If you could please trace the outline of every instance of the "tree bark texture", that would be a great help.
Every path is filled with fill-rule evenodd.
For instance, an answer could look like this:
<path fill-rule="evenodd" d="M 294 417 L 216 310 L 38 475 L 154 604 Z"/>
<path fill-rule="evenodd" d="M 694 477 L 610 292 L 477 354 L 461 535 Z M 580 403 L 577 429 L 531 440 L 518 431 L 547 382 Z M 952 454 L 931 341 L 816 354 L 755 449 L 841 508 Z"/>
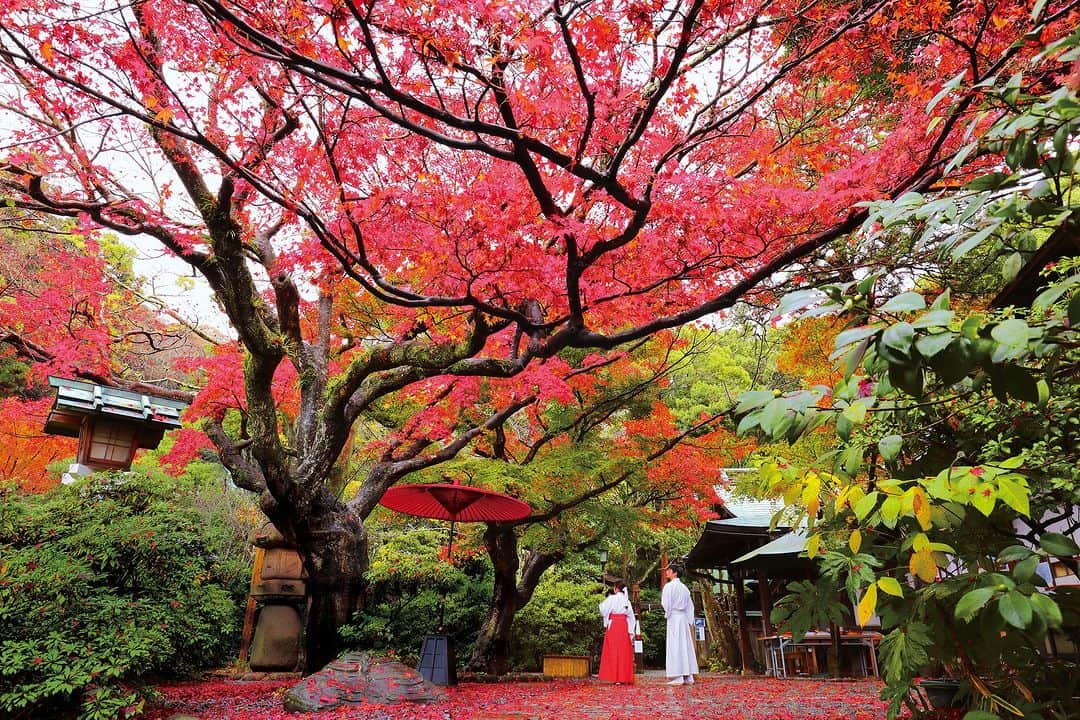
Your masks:
<path fill-rule="evenodd" d="M 516 531 L 512 525 L 489 524 L 485 534 L 485 543 L 494 568 L 494 587 L 487 615 L 482 625 L 472 654 L 466 666 L 469 671 L 490 673 L 500 675 L 508 671 L 513 622 L 517 612 L 528 603 L 545 571 L 564 557 L 561 553 L 540 553 L 530 550 L 522 567 L 519 560 Z"/>

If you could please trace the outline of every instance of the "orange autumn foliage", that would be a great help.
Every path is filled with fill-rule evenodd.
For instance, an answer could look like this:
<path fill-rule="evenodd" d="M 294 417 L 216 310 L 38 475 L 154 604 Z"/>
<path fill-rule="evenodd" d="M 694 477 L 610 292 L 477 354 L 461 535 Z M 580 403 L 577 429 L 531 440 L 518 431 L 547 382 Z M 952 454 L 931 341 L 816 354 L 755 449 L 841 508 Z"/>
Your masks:
<path fill-rule="evenodd" d="M 804 386 L 822 385 L 833 386 L 842 379 L 843 373 L 836 368 L 830 356 L 834 349 L 835 338 L 842 329 L 842 323 L 835 318 L 823 317 L 821 318 L 806 318 L 793 323 L 786 330 L 786 334 L 777 357 L 777 368 L 785 374 L 799 379 Z"/>
<path fill-rule="evenodd" d="M 0 401 L 0 485 L 14 483 L 23 491 L 33 493 L 45 492 L 59 483 L 59 477 L 48 469 L 50 464 L 75 455 L 77 441 L 72 438 L 44 435 L 42 431 L 50 403 L 48 399 L 29 403 L 25 403 L 11 397 Z"/>

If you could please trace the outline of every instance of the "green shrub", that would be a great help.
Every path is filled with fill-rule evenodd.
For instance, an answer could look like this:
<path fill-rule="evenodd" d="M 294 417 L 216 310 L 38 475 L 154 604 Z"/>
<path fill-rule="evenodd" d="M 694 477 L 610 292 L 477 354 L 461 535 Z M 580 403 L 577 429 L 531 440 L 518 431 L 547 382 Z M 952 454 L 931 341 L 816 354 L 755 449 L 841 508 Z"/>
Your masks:
<path fill-rule="evenodd" d="M 133 473 L 97 476 L 37 497 L 18 497 L 11 493 L 0 499 L 0 714 L 15 717 L 62 717 L 80 708 L 80 717 L 101 719 L 136 715 L 142 708 L 132 687 L 145 674 L 183 675 L 221 662 L 234 649 L 239 617 L 238 597 L 246 570 L 233 558 L 226 558 L 215 544 L 227 531 L 190 503 L 191 492 L 178 492 L 175 482 Z"/>
<path fill-rule="evenodd" d="M 539 671 L 542 667 L 542 657 L 547 654 L 590 655 L 594 666 L 598 663 L 604 630 L 598 607 L 604 596 L 604 588 L 594 580 L 581 581 L 582 574 L 579 568 L 569 565 L 552 569 L 537 587 L 531 600 L 517 614 L 513 625 L 511 664 L 516 671 Z"/>
<path fill-rule="evenodd" d="M 405 529 L 391 527 L 382 538 L 375 532 L 376 545 L 366 577 L 368 583 L 365 607 L 355 615 L 352 623 L 342 629 L 343 641 L 354 647 L 391 653 L 408 665 L 416 666 L 423 635 L 439 633 L 440 606 L 442 602 L 443 634 L 448 634 L 454 643 L 456 659 L 460 665 L 468 659 L 486 613 L 492 591 L 492 575 L 490 565 L 484 557 L 468 558 L 458 554 L 454 564 L 449 564 L 439 548 L 446 543 L 446 530 L 445 525 Z"/>
<path fill-rule="evenodd" d="M 666 621 L 663 610 L 660 604 L 660 591 L 653 588 L 642 588 L 640 602 L 641 606 L 649 605 L 652 609 L 641 611 L 638 618 L 641 626 L 642 634 L 645 666 L 650 668 L 664 667 L 666 660 Z"/>

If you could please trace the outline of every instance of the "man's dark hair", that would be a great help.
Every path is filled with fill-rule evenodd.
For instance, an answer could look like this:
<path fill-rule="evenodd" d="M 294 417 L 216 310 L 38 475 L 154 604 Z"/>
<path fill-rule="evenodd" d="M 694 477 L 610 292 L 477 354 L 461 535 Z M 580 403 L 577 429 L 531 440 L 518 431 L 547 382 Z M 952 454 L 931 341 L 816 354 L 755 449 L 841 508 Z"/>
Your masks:
<path fill-rule="evenodd" d="M 679 563 L 669 563 L 668 569 L 675 573 L 675 574 L 681 578 L 684 573 L 684 567 Z"/>

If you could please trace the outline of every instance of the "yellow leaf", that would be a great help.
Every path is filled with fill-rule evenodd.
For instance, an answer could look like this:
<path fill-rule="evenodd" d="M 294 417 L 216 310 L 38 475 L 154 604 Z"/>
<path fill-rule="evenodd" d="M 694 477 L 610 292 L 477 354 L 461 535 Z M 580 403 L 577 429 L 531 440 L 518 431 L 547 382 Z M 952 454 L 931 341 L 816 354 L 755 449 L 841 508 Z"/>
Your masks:
<path fill-rule="evenodd" d="M 901 514 L 906 515 L 910 514 L 913 512 L 915 488 L 910 488 L 905 491 L 901 497 Z"/>
<path fill-rule="evenodd" d="M 856 486 L 845 486 L 838 494 L 835 501 L 835 510 L 839 512 L 846 504 L 849 493 Z"/>
<path fill-rule="evenodd" d="M 804 488 L 802 494 L 802 504 L 809 505 L 813 499 L 817 499 L 820 494 L 821 488 L 821 481 L 819 476 L 812 472 L 808 472 L 804 479 Z"/>
<path fill-rule="evenodd" d="M 813 558 L 817 556 L 819 549 L 820 539 L 821 539 L 820 535 L 815 533 L 808 538 L 806 542 L 806 550 L 808 557 Z"/>
<path fill-rule="evenodd" d="M 912 544 L 912 549 L 917 552 L 919 552 L 930 548 L 931 544 L 928 537 L 923 533 L 918 533 L 913 537 Z"/>
<path fill-rule="evenodd" d="M 846 507 L 853 507 L 865 496 L 865 492 L 861 486 L 855 485 L 850 485 L 843 488 L 838 495 L 835 502 L 835 508 L 838 513 Z"/>
<path fill-rule="evenodd" d="M 903 597 L 903 592 L 900 583 L 894 578 L 886 576 L 878 579 L 876 585 L 884 592 L 897 597 Z"/>
<path fill-rule="evenodd" d="M 783 491 L 783 497 L 785 504 L 790 505 L 794 504 L 798 500 L 801 488 L 797 485 L 792 484 Z"/>
<path fill-rule="evenodd" d="M 915 517 L 923 530 L 927 530 L 932 526 L 931 515 L 931 504 L 928 496 L 922 488 L 915 488 L 912 500 L 913 505 L 912 509 Z"/>
<path fill-rule="evenodd" d="M 876 584 L 871 584 L 867 589 L 857 607 L 857 619 L 860 626 L 865 626 L 866 624 L 874 614 L 876 608 L 877 594 L 877 588 Z"/>
<path fill-rule="evenodd" d="M 937 564 L 936 564 L 933 551 L 928 548 L 913 553 L 910 560 L 909 565 L 910 572 L 926 582 L 933 582 L 937 576 Z"/>
<path fill-rule="evenodd" d="M 808 503 L 806 508 L 808 517 L 808 521 L 811 527 L 816 520 L 818 512 L 820 508 L 820 500 L 815 496 L 813 500 Z"/>
<path fill-rule="evenodd" d="M 861 546 L 862 539 L 861 532 L 856 528 L 849 537 L 848 543 L 852 553 L 857 554 Z"/>

